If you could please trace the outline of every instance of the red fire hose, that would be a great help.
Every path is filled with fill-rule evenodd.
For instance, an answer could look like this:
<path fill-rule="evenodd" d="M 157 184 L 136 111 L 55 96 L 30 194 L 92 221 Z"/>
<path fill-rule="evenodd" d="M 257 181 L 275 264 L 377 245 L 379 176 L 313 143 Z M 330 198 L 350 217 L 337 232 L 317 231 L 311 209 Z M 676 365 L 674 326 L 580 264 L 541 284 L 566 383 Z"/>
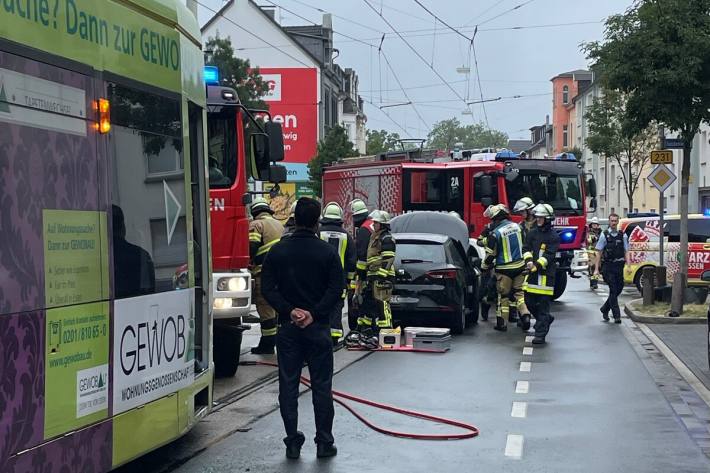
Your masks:
<path fill-rule="evenodd" d="M 475 437 L 479 435 L 479 429 L 472 425 L 457 421 L 423 413 L 373 401 L 340 391 L 333 390 L 333 400 L 346 409 L 365 425 L 378 432 L 387 435 L 402 438 L 422 440 L 461 440 Z M 456 434 L 422 434 L 403 432 L 387 429 L 376 425 L 368 420 L 344 400 L 347 400 L 384 410 L 408 416 L 422 419 L 428 421 L 457 427 L 468 431 L 468 432 Z M 259 361 L 241 362 L 242 365 L 261 365 L 265 366 L 278 367 L 277 363 Z M 301 383 L 310 388 L 311 384 L 310 379 L 302 375 L 300 378 Z"/>

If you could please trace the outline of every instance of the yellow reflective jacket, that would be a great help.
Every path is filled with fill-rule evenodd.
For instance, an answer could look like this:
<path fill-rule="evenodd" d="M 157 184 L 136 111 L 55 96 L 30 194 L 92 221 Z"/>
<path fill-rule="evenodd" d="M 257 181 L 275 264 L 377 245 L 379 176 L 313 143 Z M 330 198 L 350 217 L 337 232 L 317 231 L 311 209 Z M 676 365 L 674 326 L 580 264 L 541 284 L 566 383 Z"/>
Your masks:
<path fill-rule="evenodd" d="M 280 240 L 284 230 L 283 225 L 266 212 L 263 212 L 250 222 L 249 228 L 250 256 L 252 275 L 256 276 L 260 274 L 262 265 L 270 249 Z"/>

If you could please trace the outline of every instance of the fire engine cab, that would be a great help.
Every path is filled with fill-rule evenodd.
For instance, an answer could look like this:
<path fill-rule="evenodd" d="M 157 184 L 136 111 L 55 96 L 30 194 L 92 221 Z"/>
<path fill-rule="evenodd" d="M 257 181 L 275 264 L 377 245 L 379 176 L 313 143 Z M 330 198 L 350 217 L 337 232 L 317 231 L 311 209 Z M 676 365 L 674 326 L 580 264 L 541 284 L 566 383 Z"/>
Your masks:
<path fill-rule="evenodd" d="M 247 206 L 252 201 L 247 181 L 264 180 L 277 184 L 286 181 L 286 170 L 284 166 L 271 164 L 284 159 L 283 133 L 280 124 L 270 120 L 268 112 L 262 110 L 252 111 L 241 104 L 236 91 L 232 88 L 220 86 L 216 68 L 206 66 L 208 169 L 210 194 L 211 244 L 213 272 L 212 289 L 212 304 L 215 373 L 220 376 L 232 376 L 237 370 L 243 331 L 249 327 L 242 325 L 242 318 L 250 314 L 252 285 L 249 269 L 249 251 Z M 258 119 L 256 115 L 265 117 L 267 121 Z"/>
<path fill-rule="evenodd" d="M 396 214 L 420 210 L 457 212 L 467 224 L 472 238 L 477 237 L 489 220 L 482 215 L 489 205 L 502 203 L 511 209 L 519 198 L 530 196 L 536 204 L 543 202 L 552 205 L 556 212 L 555 228 L 560 233 L 561 245 L 557 256 L 558 270 L 554 298 L 561 296 L 566 287 L 568 274 L 574 275 L 570 266 L 576 249 L 583 249 L 586 233 L 587 196 L 592 210 L 596 205 L 596 187 L 593 178 L 586 182 L 582 167 L 572 154 L 563 153 L 551 159 L 522 159 L 518 154 L 505 150 L 497 152 L 472 153 L 464 151 L 459 159 L 421 149 L 390 152 L 375 156 L 344 159 L 325 169 L 323 176 L 323 202 L 336 201 L 347 209 L 347 203 L 356 197 L 364 200 L 371 209 L 381 209 Z M 513 220 L 519 221 L 520 217 L 512 216 Z"/>

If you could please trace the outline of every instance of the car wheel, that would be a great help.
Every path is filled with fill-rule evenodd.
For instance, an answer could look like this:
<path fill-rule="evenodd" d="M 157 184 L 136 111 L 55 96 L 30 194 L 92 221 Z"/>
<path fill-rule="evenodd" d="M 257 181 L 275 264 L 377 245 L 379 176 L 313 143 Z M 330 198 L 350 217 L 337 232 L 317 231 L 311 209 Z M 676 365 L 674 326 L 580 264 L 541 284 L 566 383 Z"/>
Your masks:
<path fill-rule="evenodd" d="M 478 291 L 474 289 L 474 293 L 470 295 L 469 300 L 470 298 L 469 310 L 467 314 L 466 319 L 467 326 L 472 325 L 477 323 L 479 319 L 480 309 L 479 299 L 478 295 Z"/>
<path fill-rule="evenodd" d="M 233 377 L 237 371 L 239 365 L 242 336 L 242 329 L 225 324 L 221 324 L 214 327 L 213 335 L 214 339 L 213 351 L 215 368 L 215 375 L 218 377 Z"/>
<path fill-rule="evenodd" d="M 465 297 L 462 297 L 459 305 L 452 315 L 450 327 L 452 334 L 458 335 L 463 333 L 466 325 L 466 312 Z"/>
<path fill-rule="evenodd" d="M 643 270 L 648 267 L 652 267 L 647 265 L 648 266 L 643 266 L 637 269 L 636 273 L 634 274 L 633 283 L 634 285 L 637 289 L 640 294 L 643 294 L 643 286 L 642 279 Z"/>

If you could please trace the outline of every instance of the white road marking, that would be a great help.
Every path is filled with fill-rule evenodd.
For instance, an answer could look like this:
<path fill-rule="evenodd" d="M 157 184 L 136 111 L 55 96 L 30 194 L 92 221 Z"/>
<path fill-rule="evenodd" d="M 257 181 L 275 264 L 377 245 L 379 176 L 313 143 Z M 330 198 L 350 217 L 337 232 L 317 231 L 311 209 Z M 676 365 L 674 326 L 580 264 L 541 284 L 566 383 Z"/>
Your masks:
<path fill-rule="evenodd" d="M 515 434 L 508 434 L 506 443 L 505 452 L 505 456 L 520 459 L 522 455 L 524 440 L 523 435 Z"/>
<path fill-rule="evenodd" d="M 535 336 L 526 336 L 525 338 L 525 342 L 527 343 L 531 343 L 533 341 L 534 337 Z"/>
<path fill-rule="evenodd" d="M 533 347 L 525 347 L 524 346 L 522 355 L 533 355 Z"/>
<path fill-rule="evenodd" d="M 511 417 L 521 418 L 525 418 L 527 413 L 527 402 L 514 401 L 512 405 L 511 413 Z"/>
<path fill-rule="evenodd" d="M 516 386 L 515 393 L 518 394 L 527 394 L 529 391 L 529 381 L 517 381 Z"/>
<path fill-rule="evenodd" d="M 530 372 L 532 363 L 530 362 L 520 362 L 520 366 L 519 370 L 522 372 Z"/>

